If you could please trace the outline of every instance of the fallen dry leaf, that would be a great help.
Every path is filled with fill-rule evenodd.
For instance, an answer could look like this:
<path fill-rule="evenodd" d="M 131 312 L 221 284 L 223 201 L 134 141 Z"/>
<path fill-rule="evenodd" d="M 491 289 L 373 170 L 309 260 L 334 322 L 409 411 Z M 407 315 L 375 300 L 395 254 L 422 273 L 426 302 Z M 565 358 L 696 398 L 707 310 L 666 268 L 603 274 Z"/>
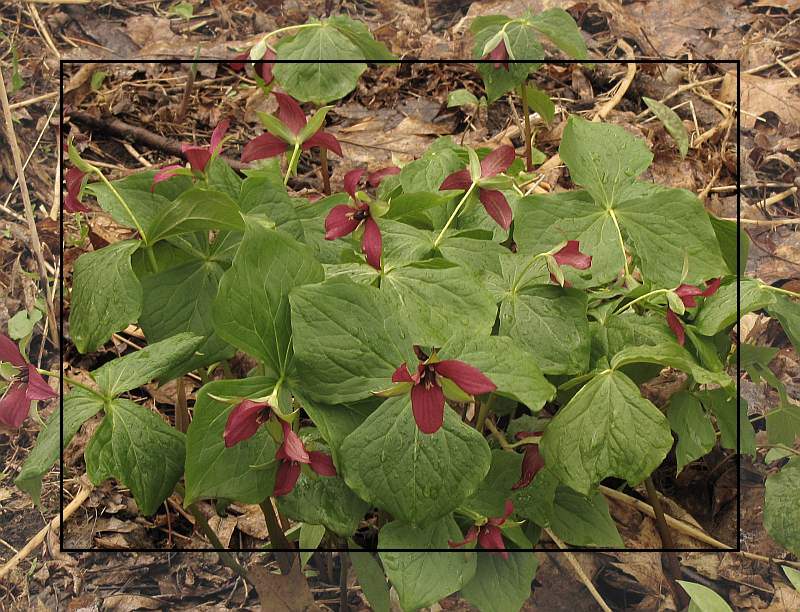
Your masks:
<path fill-rule="evenodd" d="M 301 572 L 300 563 L 296 560 L 289 575 L 273 574 L 266 567 L 258 566 L 251 566 L 248 571 L 260 598 L 262 612 L 304 612 L 321 611 L 320 607 L 314 602 L 314 598 L 307 581 Z"/>

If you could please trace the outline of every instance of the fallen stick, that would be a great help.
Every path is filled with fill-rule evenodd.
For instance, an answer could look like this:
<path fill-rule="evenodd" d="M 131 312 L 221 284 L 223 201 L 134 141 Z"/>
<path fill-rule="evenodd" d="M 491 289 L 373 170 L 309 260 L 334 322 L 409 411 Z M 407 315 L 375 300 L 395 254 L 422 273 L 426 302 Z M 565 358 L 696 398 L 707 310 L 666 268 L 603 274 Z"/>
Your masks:
<path fill-rule="evenodd" d="M 562 550 L 581 581 L 586 587 L 596 602 L 604 612 L 613 612 L 606 603 L 582 568 L 573 554 L 567 550 L 563 542 L 550 530 L 546 528 L 544 530 L 550 539 Z"/>

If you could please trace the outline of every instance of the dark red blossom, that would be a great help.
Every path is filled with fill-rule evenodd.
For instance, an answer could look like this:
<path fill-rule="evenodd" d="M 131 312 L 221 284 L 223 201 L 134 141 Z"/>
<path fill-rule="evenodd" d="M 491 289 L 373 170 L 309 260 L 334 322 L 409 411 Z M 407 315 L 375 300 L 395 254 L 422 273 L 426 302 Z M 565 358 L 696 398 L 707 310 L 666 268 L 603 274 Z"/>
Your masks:
<path fill-rule="evenodd" d="M 419 348 L 415 347 L 419 360 L 415 375 L 410 373 L 406 363 L 401 364 L 392 375 L 392 383 L 411 383 L 411 399 L 413 416 L 418 427 L 423 433 L 432 434 L 441 428 L 444 418 L 445 395 L 442 385 L 441 379 L 448 379 L 469 395 L 478 395 L 496 390 L 496 385 L 478 369 L 462 361 L 456 360 L 431 361 Z"/>
<path fill-rule="evenodd" d="M 714 294 L 718 290 L 721 283 L 720 277 L 707 281 L 705 290 L 693 285 L 682 284 L 675 290 L 675 294 L 679 297 L 685 307 L 690 308 L 697 306 L 696 297 L 708 297 Z M 685 332 L 680 318 L 667 305 L 666 319 L 669 326 L 675 335 L 681 347 L 685 344 Z"/>
<path fill-rule="evenodd" d="M 225 135 L 230 125 L 230 120 L 226 119 L 221 121 L 214 129 L 211 136 L 209 145 L 205 146 L 193 145 L 185 143 L 181 144 L 181 151 L 193 170 L 199 172 L 205 172 L 206 167 L 211 158 L 218 153 Z M 157 171 L 153 178 L 151 186 L 151 193 L 154 189 L 156 184 L 169 179 L 178 174 L 177 170 L 182 170 L 182 166 L 178 164 L 173 164 L 164 167 Z"/>
<path fill-rule="evenodd" d="M 9 363 L 19 370 L 11 380 L 0 399 L 0 423 L 13 428 L 20 427 L 28 415 L 32 401 L 49 399 L 57 396 L 56 392 L 48 385 L 35 366 L 28 362 L 19 351 L 17 344 L 5 335 L 0 334 L 0 361 Z"/>
<path fill-rule="evenodd" d="M 580 246 L 579 241 L 571 240 L 557 252 L 553 254 L 553 258 L 558 266 L 567 266 L 582 270 L 588 269 L 591 265 L 593 257 L 580 252 Z M 555 283 L 561 284 L 551 269 L 550 276 L 551 281 Z M 570 288 L 571 284 L 568 281 L 564 281 L 562 286 Z M 563 274 L 560 278 L 563 280 Z"/>
<path fill-rule="evenodd" d="M 489 215 L 505 230 L 509 229 L 512 219 L 512 211 L 503 193 L 499 190 L 480 187 L 480 180 L 493 177 L 507 170 L 514 160 L 516 155 L 513 147 L 509 145 L 504 145 L 491 152 L 480 162 L 481 174 L 478 184 L 478 197 Z M 440 190 L 458 189 L 463 190 L 469 189 L 473 183 L 469 170 L 463 169 L 449 175 L 440 186 Z"/>
<path fill-rule="evenodd" d="M 275 456 L 279 463 L 273 496 L 277 497 L 289 493 L 294 487 L 299 477 L 301 469 L 301 464 L 308 464 L 314 472 L 322 476 L 329 477 L 338 475 L 331 456 L 320 451 L 307 451 L 301 439 L 292 429 L 288 422 L 280 420 L 284 438 Z"/>
<path fill-rule="evenodd" d="M 72 213 L 89 211 L 90 209 L 80 202 L 80 194 L 84 178 L 88 175 L 76 167 L 71 167 L 66 172 L 65 177 L 67 188 L 67 196 L 64 202 L 64 207 L 67 211 Z"/>
<path fill-rule="evenodd" d="M 494 61 L 493 67 L 497 69 L 502 66 L 507 72 L 509 69 L 509 62 L 508 64 L 509 56 L 508 51 L 504 40 L 500 40 L 497 46 L 488 53 L 483 59 L 489 59 Z"/>
<path fill-rule="evenodd" d="M 532 481 L 535 476 L 545 465 L 544 460 L 540 453 L 538 444 L 524 444 L 524 452 L 523 461 L 521 467 L 521 476 L 518 482 L 512 486 L 512 490 L 516 490 L 528 486 Z M 537 432 L 520 432 L 515 435 L 518 440 L 534 436 Z"/>
<path fill-rule="evenodd" d="M 504 513 L 502 517 L 489 518 L 484 525 L 473 525 L 468 531 L 464 540 L 459 542 L 448 541 L 448 545 L 452 548 L 460 547 L 477 539 L 478 544 L 481 548 L 489 550 L 493 553 L 501 555 L 504 559 L 508 559 L 508 553 L 505 549 L 505 545 L 503 540 L 501 527 L 512 513 L 514 508 L 511 500 L 506 500 L 505 503 Z"/>
<path fill-rule="evenodd" d="M 278 156 L 282 154 L 295 144 L 279 137 L 269 132 L 265 132 L 245 145 L 242 152 L 242 161 L 246 163 L 251 161 Z M 283 93 L 274 92 L 278 105 L 277 117 L 294 136 L 298 136 L 306 125 L 308 121 L 299 104 L 291 97 Z M 321 128 L 301 143 L 302 150 L 306 150 L 316 147 L 324 148 L 342 157 L 343 155 L 340 144 L 334 136 Z"/>
<path fill-rule="evenodd" d="M 257 402 L 247 399 L 241 402 L 229 413 L 223 435 L 225 446 L 229 448 L 253 436 L 261 425 L 270 417 L 270 407 L 268 403 L 264 402 Z"/>
<path fill-rule="evenodd" d="M 255 65 L 256 69 L 264 81 L 267 86 L 273 81 L 273 73 L 274 61 L 277 57 L 275 53 L 272 49 L 267 49 L 261 60 L 256 60 Z M 239 72 L 243 71 L 248 61 L 250 61 L 250 52 L 246 51 L 234 56 L 234 61 L 228 63 L 228 67 L 235 72 Z"/>

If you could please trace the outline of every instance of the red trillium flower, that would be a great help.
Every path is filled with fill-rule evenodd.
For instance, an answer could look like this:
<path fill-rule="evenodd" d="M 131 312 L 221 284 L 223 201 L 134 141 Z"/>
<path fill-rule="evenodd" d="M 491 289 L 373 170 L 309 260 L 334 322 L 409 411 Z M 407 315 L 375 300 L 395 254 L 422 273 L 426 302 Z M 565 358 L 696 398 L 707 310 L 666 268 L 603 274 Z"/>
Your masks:
<path fill-rule="evenodd" d="M 675 294 L 680 298 L 684 306 L 689 308 L 698 306 L 695 298 L 700 297 L 708 297 L 714 294 L 718 289 L 721 283 L 721 278 L 716 278 L 707 282 L 704 291 L 695 285 L 682 284 L 675 290 Z M 668 305 L 666 315 L 666 321 L 682 347 L 685 343 L 685 331 L 681 321 L 677 314 L 675 314 Z"/>
<path fill-rule="evenodd" d="M 505 549 L 505 545 L 502 536 L 502 531 L 500 527 L 504 524 L 513 511 L 513 504 L 510 500 L 506 500 L 505 504 L 504 513 L 502 517 L 489 518 L 485 524 L 478 526 L 474 525 L 469 529 L 465 539 L 460 542 L 449 541 L 448 543 L 451 548 L 461 547 L 470 542 L 477 540 L 480 547 L 501 555 L 504 559 L 508 559 L 508 553 Z"/>
<path fill-rule="evenodd" d="M 256 68 L 267 86 L 273 81 L 273 73 L 274 61 L 277 56 L 273 50 L 267 49 L 262 59 L 255 62 Z M 228 63 L 228 67 L 235 72 L 239 72 L 243 71 L 247 62 L 251 60 L 249 50 L 234 56 L 234 61 Z"/>
<path fill-rule="evenodd" d="M 308 464 L 314 472 L 322 476 L 331 477 L 337 475 L 331 456 L 320 451 L 307 451 L 300 438 L 292 429 L 288 422 L 281 420 L 281 424 L 283 431 L 284 439 L 275 456 L 279 463 L 273 496 L 277 497 L 289 493 L 294 487 L 299 477 L 301 469 L 301 464 Z"/>
<path fill-rule="evenodd" d="M 200 172 L 204 172 L 208 163 L 220 148 L 224 137 L 230 125 L 230 121 L 226 119 L 218 124 L 213 131 L 210 140 L 210 144 L 206 146 L 191 145 L 185 143 L 181 145 L 181 151 L 193 170 Z M 183 168 L 178 164 L 172 164 L 161 169 L 154 175 L 151 187 L 151 193 L 154 189 L 156 184 L 169 179 L 176 175 L 176 170 Z"/>
<path fill-rule="evenodd" d="M 535 476 L 545 465 L 544 460 L 540 454 L 538 444 L 526 444 L 524 447 L 524 455 L 521 470 L 521 476 L 519 481 L 512 486 L 512 490 L 516 490 L 528 486 L 532 481 Z M 518 440 L 534 436 L 536 432 L 520 432 L 515 435 Z"/>
<path fill-rule="evenodd" d="M 363 224 L 364 231 L 361 243 L 362 252 L 366 255 L 367 262 L 373 267 L 379 270 L 382 250 L 382 239 L 379 227 L 371 215 L 369 204 L 358 200 L 356 192 L 359 183 L 365 171 L 361 169 L 353 169 L 344 176 L 344 186 L 351 199 L 349 204 L 336 206 L 331 209 L 325 220 L 325 240 L 333 240 L 350 234 L 355 231 Z M 379 170 L 369 175 L 367 180 L 372 186 L 377 186 L 384 176 L 395 173 L 391 167 Z"/>
<path fill-rule="evenodd" d="M 489 59 L 494 61 L 493 67 L 497 69 L 502 66 L 507 72 L 509 69 L 509 55 L 504 40 L 501 40 L 497 46 L 484 57 L 484 59 Z"/>
<path fill-rule="evenodd" d="M 442 386 L 442 379 L 448 379 L 468 395 L 478 395 L 495 391 L 497 386 L 478 369 L 459 360 L 446 360 L 429 363 L 428 357 L 418 347 L 414 347 L 420 360 L 415 374 L 411 375 L 405 362 L 392 375 L 392 383 L 411 383 L 411 399 L 413 416 L 418 427 L 423 433 L 433 434 L 442 427 L 444 416 L 445 396 Z"/>
<path fill-rule="evenodd" d="M 592 263 L 592 257 L 580 252 L 579 247 L 579 241 L 575 240 L 569 240 L 566 245 L 557 252 L 553 254 L 553 258 L 558 266 L 568 266 L 580 270 L 588 269 Z M 550 277 L 551 281 L 558 284 L 562 284 L 551 269 Z M 568 281 L 564 281 L 563 286 L 567 287 L 571 286 Z M 561 278 L 563 281 L 563 274 Z"/>
<path fill-rule="evenodd" d="M 49 399 L 57 396 L 56 392 L 50 387 L 38 371 L 36 367 L 25 360 L 14 341 L 0 333 L 0 361 L 9 363 L 19 370 L 6 389 L 0 400 L 0 422 L 9 427 L 16 428 L 20 427 L 28 415 L 32 401 Z"/>
<path fill-rule="evenodd" d="M 258 429 L 270 416 L 270 407 L 268 403 L 264 402 L 256 402 L 248 399 L 241 402 L 229 413 L 223 435 L 225 446 L 229 448 L 255 435 Z"/>
<path fill-rule="evenodd" d="M 478 197 L 489 215 L 505 230 L 509 229 L 512 219 L 512 211 L 505 197 L 500 190 L 488 189 L 478 186 Z M 513 147 L 509 145 L 503 145 L 490 153 L 480 162 L 481 170 L 481 180 L 496 176 L 508 169 L 515 159 L 515 152 Z M 472 185 L 472 180 L 468 168 L 449 174 L 440 187 L 440 190 L 458 189 L 463 190 L 469 189 Z"/>
<path fill-rule="evenodd" d="M 265 132 L 245 145 L 242 152 L 242 161 L 246 163 L 251 161 L 278 156 L 287 151 L 294 143 L 279 137 L 269 132 Z M 287 95 L 279 92 L 273 92 L 278 102 L 278 110 L 277 117 L 293 136 L 298 136 L 307 125 L 308 121 L 300 106 L 294 99 Z M 316 147 L 324 148 L 342 157 L 343 155 L 340 144 L 334 136 L 321 128 L 301 143 L 302 149 L 306 150 Z"/>
<path fill-rule="evenodd" d="M 84 178 L 88 175 L 76 167 L 72 167 L 67 170 L 65 177 L 67 188 L 67 196 L 64 202 L 64 207 L 67 211 L 72 213 L 89 211 L 90 209 L 83 204 L 80 200 L 80 194 Z"/>

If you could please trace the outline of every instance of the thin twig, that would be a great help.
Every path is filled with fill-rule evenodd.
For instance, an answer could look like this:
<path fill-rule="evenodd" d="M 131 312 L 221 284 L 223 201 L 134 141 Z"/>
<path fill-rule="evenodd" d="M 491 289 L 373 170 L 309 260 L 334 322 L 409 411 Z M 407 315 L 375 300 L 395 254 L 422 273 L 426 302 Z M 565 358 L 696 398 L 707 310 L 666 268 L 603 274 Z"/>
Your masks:
<path fill-rule="evenodd" d="M 35 104 L 45 100 L 58 97 L 59 92 L 49 92 L 51 93 L 44 94 L 22 101 L 10 104 L 10 108 L 13 110 Z"/>
<path fill-rule="evenodd" d="M 608 606 L 587 575 L 573 554 L 569 552 L 563 542 L 549 529 L 545 528 L 544 530 L 548 536 L 561 550 L 565 551 L 564 554 L 583 584 L 589 591 L 593 598 L 604 612 L 612 612 L 611 608 Z"/>

